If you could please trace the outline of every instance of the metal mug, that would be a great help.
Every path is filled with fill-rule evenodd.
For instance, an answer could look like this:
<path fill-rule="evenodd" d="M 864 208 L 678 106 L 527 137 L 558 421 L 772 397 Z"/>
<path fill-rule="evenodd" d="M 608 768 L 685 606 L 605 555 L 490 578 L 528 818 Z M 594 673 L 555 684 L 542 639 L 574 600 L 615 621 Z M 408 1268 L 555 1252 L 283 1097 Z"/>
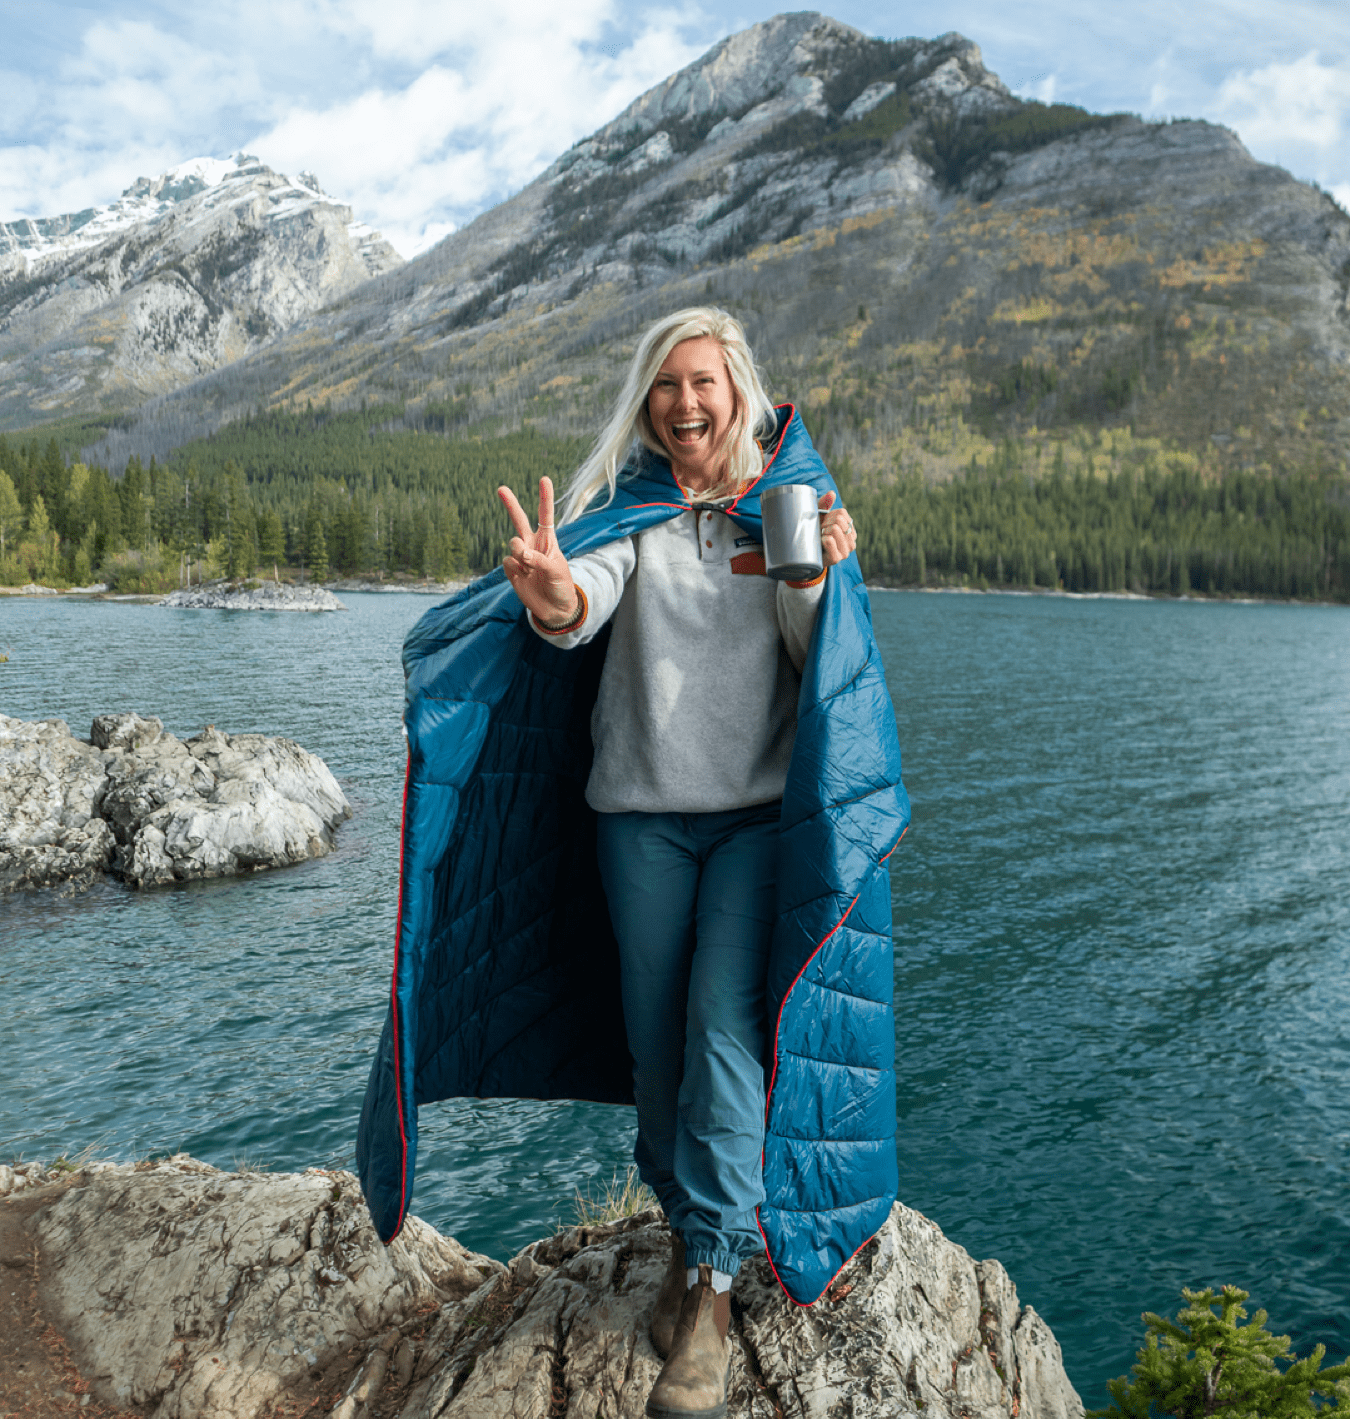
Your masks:
<path fill-rule="evenodd" d="M 767 575 L 777 580 L 805 581 L 817 577 L 824 568 L 817 493 L 812 486 L 791 484 L 769 488 L 761 496 L 763 542 Z"/>

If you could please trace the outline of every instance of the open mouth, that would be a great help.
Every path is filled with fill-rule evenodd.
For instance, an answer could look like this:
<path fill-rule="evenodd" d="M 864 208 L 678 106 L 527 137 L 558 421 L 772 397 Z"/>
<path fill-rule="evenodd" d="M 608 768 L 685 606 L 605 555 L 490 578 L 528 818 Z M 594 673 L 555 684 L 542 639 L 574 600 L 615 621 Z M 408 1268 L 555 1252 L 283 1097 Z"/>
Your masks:
<path fill-rule="evenodd" d="M 698 441 L 707 431 L 709 424 L 705 421 L 676 423 L 672 427 L 673 436 L 678 443 L 685 444 L 691 444 Z"/>

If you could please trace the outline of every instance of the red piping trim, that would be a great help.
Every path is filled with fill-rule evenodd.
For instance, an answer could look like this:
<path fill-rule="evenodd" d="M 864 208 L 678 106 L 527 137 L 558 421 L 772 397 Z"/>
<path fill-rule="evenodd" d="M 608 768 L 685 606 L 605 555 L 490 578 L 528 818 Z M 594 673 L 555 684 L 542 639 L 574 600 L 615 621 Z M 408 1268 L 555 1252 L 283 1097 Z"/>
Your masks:
<path fill-rule="evenodd" d="M 397 994 L 399 970 L 404 881 L 405 845 L 408 797 L 411 774 L 411 750 L 409 749 L 405 780 L 400 830 L 400 868 L 394 962 L 391 989 L 391 1006 L 393 1027 L 396 1104 L 401 1146 L 400 1175 L 401 1193 L 397 1225 L 386 1246 L 399 1235 L 406 1215 L 408 1143 L 404 1120 L 401 1062 L 399 1045 L 401 1032 Z"/>
<path fill-rule="evenodd" d="M 784 439 L 781 435 L 777 441 L 774 451 L 770 458 L 765 464 L 758 477 L 738 492 L 732 502 L 725 511 L 728 516 L 735 510 L 741 500 L 749 494 L 766 475 L 781 451 Z M 785 408 L 789 410 L 788 420 L 784 425 L 783 432 L 785 436 L 787 427 L 796 412 L 794 405 L 789 403 L 775 408 Z"/>
<path fill-rule="evenodd" d="M 747 496 L 766 475 L 781 451 L 784 439 L 780 435 L 773 453 L 757 477 L 738 491 L 737 495 L 724 511 L 728 516 L 734 511 L 741 500 Z M 683 511 L 688 510 L 688 503 L 654 502 L 650 503 L 630 505 L 627 511 L 656 507 L 676 507 Z M 795 405 L 788 403 L 774 408 L 789 410 L 788 419 L 783 428 L 784 435 L 796 411 Z"/>
<path fill-rule="evenodd" d="M 865 1239 L 845 1261 L 826 1284 L 815 1300 L 808 1302 L 798 1302 L 787 1289 L 778 1273 L 768 1249 L 768 1241 L 759 1222 L 757 1207 L 756 1214 L 756 1224 L 765 1243 L 765 1254 L 776 1280 L 790 1302 L 799 1309 L 807 1309 L 828 1292 L 844 1269 L 848 1266 L 857 1254 L 871 1242 L 877 1234 L 873 1233 Z"/>
<path fill-rule="evenodd" d="M 779 1057 L 778 1040 L 782 1014 L 793 990 L 815 957 L 827 942 L 842 926 L 858 900 L 856 894 L 837 923 L 819 942 L 805 961 L 785 993 L 775 1021 L 773 1066 L 766 1095 L 765 1118 L 766 1144 L 761 1153 L 761 1170 L 763 1169 L 767 1140 L 768 1120 Z M 767 1237 L 759 1220 L 758 1206 L 756 1212 L 756 1223 L 765 1244 L 765 1253 L 778 1284 L 793 1304 L 804 1310 L 815 1302 L 798 1302 L 790 1293 L 780 1277 L 770 1252 Z M 856 1255 L 873 1238 L 869 1235 L 841 1265 L 815 1299 L 824 1294 Z M 908 823 L 892 848 L 878 860 L 878 865 L 884 864 L 898 847 L 908 829 Z"/>

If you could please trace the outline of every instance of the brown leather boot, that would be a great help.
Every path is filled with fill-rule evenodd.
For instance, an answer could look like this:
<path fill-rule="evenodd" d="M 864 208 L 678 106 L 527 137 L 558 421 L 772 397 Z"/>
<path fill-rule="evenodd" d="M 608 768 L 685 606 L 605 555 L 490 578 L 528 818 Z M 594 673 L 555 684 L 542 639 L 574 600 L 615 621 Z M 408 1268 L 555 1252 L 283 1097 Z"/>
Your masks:
<path fill-rule="evenodd" d="M 730 1365 L 730 1346 L 727 1338 L 730 1316 L 730 1292 L 713 1293 L 710 1265 L 698 1266 L 699 1282 L 687 1290 L 675 1329 L 670 1354 L 647 1401 L 646 1410 L 651 1419 L 725 1419 L 727 1387 Z"/>
<path fill-rule="evenodd" d="M 687 1289 L 687 1281 L 684 1243 L 677 1233 L 672 1232 L 672 1249 L 670 1261 L 659 1291 L 650 1325 L 650 1336 L 654 1349 L 663 1360 L 669 1355 L 675 1330 Z"/>

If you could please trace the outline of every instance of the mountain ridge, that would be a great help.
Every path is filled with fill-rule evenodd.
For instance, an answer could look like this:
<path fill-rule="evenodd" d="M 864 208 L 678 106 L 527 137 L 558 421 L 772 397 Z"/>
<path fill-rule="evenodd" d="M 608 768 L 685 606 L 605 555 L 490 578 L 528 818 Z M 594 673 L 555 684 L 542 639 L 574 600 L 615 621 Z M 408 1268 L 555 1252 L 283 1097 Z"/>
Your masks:
<path fill-rule="evenodd" d="M 883 481 L 915 471 L 932 481 L 990 461 L 1009 438 L 1030 444 L 1033 466 L 1093 462 L 1089 447 L 1104 431 L 1157 457 L 1185 457 L 1207 468 L 1344 465 L 1350 419 L 1350 220 L 1331 198 L 1252 158 L 1231 131 L 1201 121 L 1155 122 L 1015 99 L 963 35 L 880 41 L 813 11 L 778 16 L 724 40 L 568 150 L 530 184 L 420 256 L 343 294 L 228 366 L 148 404 L 88 451 L 110 466 L 170 449 L 256 408 L 388 404 L 395 424 L 465 435 L 525 427 L 575 436 L 598 428 L 637 332 L 649 318 L 680 305 L 714 300 L 743 318 L 774 396 L 798 401 L 827 457 L 858 474 Z"/>
<path fill-rule="evenodd" d="M 72 214 L 0 224 L 0 415 L 19 416 L 26 410 L 65 414 L 124 408 L 236 359 L 326 300 L 403 263 L 384 239 L 323 191 L 313 173 L 290 179 L 242 152 L 228 159 L 192 158 L 156 178 L 139 178 L 116 202 Z"/>

